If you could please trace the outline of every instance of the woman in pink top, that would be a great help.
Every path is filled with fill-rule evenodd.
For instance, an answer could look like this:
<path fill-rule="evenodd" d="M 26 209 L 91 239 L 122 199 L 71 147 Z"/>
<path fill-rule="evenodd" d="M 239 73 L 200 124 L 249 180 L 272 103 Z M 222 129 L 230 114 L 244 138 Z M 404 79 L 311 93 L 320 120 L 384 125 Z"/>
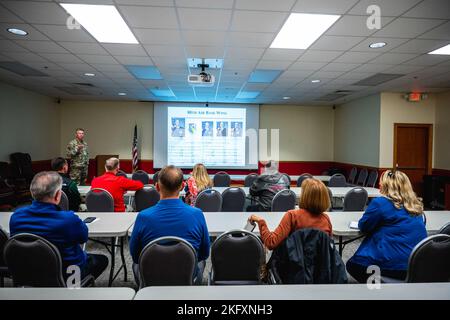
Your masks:
<path fill-rule="evenodd" d="M 195 165 L 191 174 L 191 177 L 187 180 L 187 184 L 185 188 L 186 193 L 185 200 L 186 203 L 192 206 L 194 206 L 198 194 L 205 189 L 213 187 L 213 183 L 207 172 L 206 167 L 200 163 Z"/>

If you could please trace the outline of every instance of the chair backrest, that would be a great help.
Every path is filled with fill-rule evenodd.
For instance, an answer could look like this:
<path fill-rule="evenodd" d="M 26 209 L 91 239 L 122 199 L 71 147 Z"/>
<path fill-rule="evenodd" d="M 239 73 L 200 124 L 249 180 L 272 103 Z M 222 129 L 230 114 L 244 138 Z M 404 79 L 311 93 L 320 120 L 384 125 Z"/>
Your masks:
<path fill-rule="evenodd" d="M 61 197 L 60 201 L 58 205 L 63 211 L 68 211 L 69 209 L 69 201 L 67 196 L 65 192 L 61 190 Z"/>
<path fill-rule="evenodd" d="M 244 208 L 246 197 L 245 191 L 243 189 L 236 187 L 230 187 L 223 191 L 222 196 L 222 207 L 221 211 L 226 212 L 240 212 L 244 211 Z"/>
<path fill-rule="evenodd" d="M 437 233 L 442 234 L 450 235 L 450 222 L 446 224 L 440 229 L 441 230 Z"/>
<path fill-rule="evenodd" d="M 364 209 L 368 199 L 368 195 L 367 191 L 363 188 L 359 187 L 355 187 L 347 192 L 344 198 L 343 205 L 343 211 L 364 211 Z"/>
<path fill-rule="evenodd" d="M 229 187 L 231 182 L 231 179 L 228 173 L 223 171 L 222 171 L 215 173 L 213 179 L 213 185 L 216 187 Z"/>
<path fill-rule="evenodd" d="M 135 202 L 135 208 L 138 212 L 150 207 L 154 206 L 160 199 L 160 195 L 158 191 L 153 187 L 149 187 L 148 189 L 147 187 L 136 191 L 134 200 Z"/>
<path fill-rule="evenodd" d="M 355 181 L 357 174 L 357 169 L 356 167 L 352 167 L 352 168 L 349 174 L 347 181 L 348 183 L 353 184 L 355 183 Z"/>
<path fill-rule="evenodd" d="M 347 184 L 345 176 L 339 173 L 332 175 L 329 181 L 328 186 L 331 187 L 346 187 L 347 185 Z"/>
<path fill-rule="evenodd" d="M 195 250 L 190 243 L 183 239 L 176 237 L 162 237 L 152 241 L 145 246 L 140 255 L 139 260 L 140 287 L 157 286 L 192 285 L 194 272 L 197 264 L 197 258 Z"/>
<path fill-rule="evenodd" d="M 200 209 L 204 212 L 217 212 L 221 211 L 222 207 L 222 203 L 223 201 L 221 193 L 219 191 L 212 189 L 205 189 L 199 193 L 195 201 L 195 207 L 201 208 Z"/>
<path fill-rule="evenodd" d="M 327 186 L 328 193 L 330 200 L 330 206 L 331 204 L 330 208 L 327 209 L 330 211 L 332 211 L 333 207 L 333 195 L 331 189 Z"/>
<path fill-rule="evenodd" d="M 90 189 L 86 195 L 85 204 L 86 202 L 87 211 L 94 212 L 114 212 L 114 200 L 111 194 L 107 190 L 100 188 L 94 188 Z"/>
<path fill-rule="evenodd" d="M 212 245 L 211 250 L 211 258 L 213 279 L 212 280 L 213 284 L 250 284 L 259 282 L 260 276 L 261 268 L 265 261 L 265 256 L 264 247 L 260 239 L 253 233 L 243 230 L 233 230 L 224 233 L 217 238 Z"/>
<path fill-rule="evenodd" d="M 6 266 L 5 265 L 4 256 L 3 254 L 5 245 L 9 238 L 9 237 L 5 230 L 0 226 L 0 267 Z"/>
<path fill-rule="evenodd" d="M 244 187 L 251 187 L 254 181 L 258 178 L 258 174 L 254 173 L 250 173 L 252 174 L 248 174 L 245 178 L 244 183 Z"/>
<path fill-rule="evenodd" d="M 305 174 L 301 174 L 297 180 L 297 187 L 301 187 L 302 182 L 307 179 L 309 178 L 313 178 L 313 176 L 312 175 L 308 173 L 303 173 Z"/>
<path fill-rule="evenodd" d="M 406 282 L 450 282 L 450 236 L 443 234 L 437 234 L 426 238 L 417 244 L 410 255 L 408 265 L 408 269 Z"/>
<path fill-rule="evenodd" d="M 286 173 L 282 173 L 282 175 L 286 177 L 289 183 L 290 186 L 291 180 L 290 174 L 289 176 L 287 173 Z"/>
<path fill-rule="evenodd" d="M 365 168 L 363 168 L 360 172 L 358 176 L 356 184 L 362 186 L 364 186 L 366 182 L 368 175 L 368 170 Z"/>
<path fill-rule="evenodd" d="M 141 170 L 136 170 L 132 175 L 132 180 L 135 180 L 140 181 L 145 185 L 149 184 L 149 180 L 150 180 L 148 175 L 145 171 Z"/>
<path fill-rule="evenodd" d="M 127 178 L 127 174 L 123 171 L 121 170 L 120 169 L 116 175 L 117 176 L 121 176 Z"/>
<path fill-rule="evenodd" d="M 63 279 L 62 270 L 62 260 L 58 249 L 51 243 L 45 239 L 39 236 L 27 233 L 22 233 L 11 237 L 7 242 L 4 249 L 4 257 L 15 286 L 46 287 L 66 287 L 65 283 Z"/>
<path fill-rule="evenodd" d="M 365 186 L 368 187 L 375 187 L 376 182 L 378 178 L 378 171 L 374 170 L 371 170 L 371 171 L 366 182 Z"/>
<path fill-rule="evenodd" d="M 158 176 L 160 171 L 156 171 L 153 175 L 152 180 L 153 180 L 153 184 L 157 184 L 156 183 L 158 179 Z"/>
<path fill-rule="evenodd" d="M 271 211 L 276 212 L 280 212 L 290 210 L 295 208 L 296 200 L 296 195 L 293 191 L 288 189 L 285 189 L 280 191 L 276 194 L 272 200 L 271 209 Z"/>

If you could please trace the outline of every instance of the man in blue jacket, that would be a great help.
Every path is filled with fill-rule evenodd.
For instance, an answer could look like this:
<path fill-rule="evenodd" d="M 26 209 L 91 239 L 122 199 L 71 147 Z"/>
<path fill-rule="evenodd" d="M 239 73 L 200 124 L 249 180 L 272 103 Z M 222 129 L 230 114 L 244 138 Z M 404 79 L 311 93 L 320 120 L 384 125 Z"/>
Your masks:
<path fill-rule="evenodd" d="M 21 233 L 31 233 L 42 237 L 49 241 L 58 248 L 62 258 L 63 268 L 62 272 L 64 277 L 70 276 L 66 272 L 68 266 L 75 265 L 80 266 L 81 277 L 91 274 L 96 278 L 105 270 L 108 264 L 108 259 L 105 255 L 91 254 L 86 254 L 82 249 L 80 245 L 88 241 L 88 229 L 85 223 L 72 211 L 62 211 L 58 205 L 61 199 L 62 179 L 57 172 L 41 172 L 36 174 L 31 183 L 30 188 L 31 194 L 34 200 L 30 206 L 21 208 L 14 212 L 10 220 L 10 232 L 11 236 Z"/>
<path fill-rule="evenodd" d="M 184 189 L 183 175 L 182 171 L 174 166 L 165 166 L 159 173 L 156 187 L 162 199 L 154 206 L 140 212 L 137 217 L 133 230 L 130 242 L 130 251 L 134 264 L 133 268 L 137 282 L 139 256 L 144 247 L 151 241 L 164 236 L 174 236 L 179 237 L 187 241 L 193 246 L 197 253 L 197 257 L 199 264 L 195 271 L 194 277 L 199 281 L 201 280 L 204 267 L 204 260 L 208 259 L 210 247 L 209 235 L 205 219 L 203 213 L 200 209 L 189 206 L 179 199 L 179 192 Z"/>

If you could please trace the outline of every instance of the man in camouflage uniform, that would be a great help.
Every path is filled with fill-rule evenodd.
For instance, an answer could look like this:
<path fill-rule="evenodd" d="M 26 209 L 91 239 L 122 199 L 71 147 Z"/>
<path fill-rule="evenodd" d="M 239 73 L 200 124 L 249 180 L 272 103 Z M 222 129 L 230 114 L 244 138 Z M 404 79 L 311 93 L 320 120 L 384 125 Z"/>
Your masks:
<path fill-rule="evenodd" d="M 74 139 L 70 141 L 67 147 L 67 156 L 70 160 L 70 178 L 78 184 L 76 185 L 83 185 L 85 184 L 88 172 L 89 156 L 87 143 L 83 140 L 84 138 L 84 129 L 78 128 L 76 131 L 76 135 Z"/>

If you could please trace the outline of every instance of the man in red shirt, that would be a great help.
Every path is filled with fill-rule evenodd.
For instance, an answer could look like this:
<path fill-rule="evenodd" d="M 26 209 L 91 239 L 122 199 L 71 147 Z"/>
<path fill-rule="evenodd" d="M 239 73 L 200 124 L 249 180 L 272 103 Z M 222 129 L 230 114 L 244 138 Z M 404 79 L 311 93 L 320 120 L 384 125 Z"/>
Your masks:
<path fill-rule="evenodd" d="M 117 176 L 119 169 L 119 159 L 115 158 L 109 158 L 106 162 L 105 167 L 106 171 L 104 175 L 93 179 L 91 184 L 91 188 L 101 188 L 106 190 L 113 196 L 114 202 L 114 212 L 126 212 L 123 195 L 129 190 L 134 190 L 134 191 L 142 189 L 144 186 L 142 182 L 129 179 L 122 176 Z"/>

